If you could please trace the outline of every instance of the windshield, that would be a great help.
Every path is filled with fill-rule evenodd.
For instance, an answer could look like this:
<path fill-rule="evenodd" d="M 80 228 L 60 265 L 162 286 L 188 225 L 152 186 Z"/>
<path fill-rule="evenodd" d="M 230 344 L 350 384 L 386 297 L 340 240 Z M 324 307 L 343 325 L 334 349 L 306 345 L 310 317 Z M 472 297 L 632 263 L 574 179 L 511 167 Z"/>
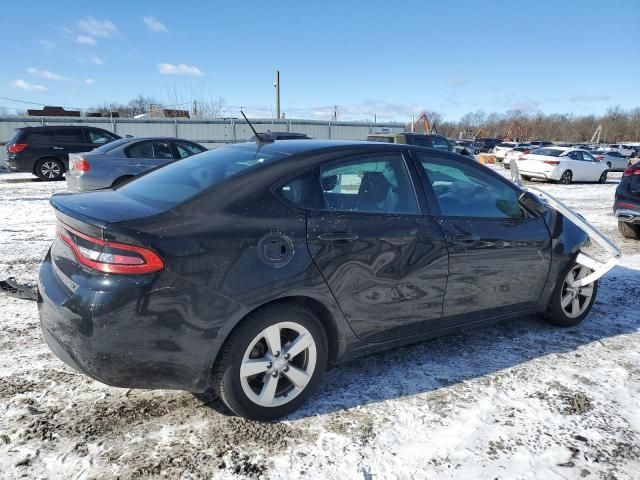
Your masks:
<path fill-rule="evenodd" d="M 261 148 L 254 144 L 245 144 L 241 146 L 228 146 L 205 152 L 174 162 L 152 171 L 116 189 L 120 193 L 137 201 L 160 209 L 173 207 L 193 197 L 199 193 L 232 177 L 246 170 L 256 168 L 271 161 L 286 157 L 287 154 L 276 152 L 261 152 Z"/>
<path fill-rule="evenodd" d="M 541 155 L 548 156 L 557 157 L 561 155 L 566 152 L 563 150 L 556 149 L 550 148 L 539 148 L 531 152 L 531 154 L 536 155 Z"/>

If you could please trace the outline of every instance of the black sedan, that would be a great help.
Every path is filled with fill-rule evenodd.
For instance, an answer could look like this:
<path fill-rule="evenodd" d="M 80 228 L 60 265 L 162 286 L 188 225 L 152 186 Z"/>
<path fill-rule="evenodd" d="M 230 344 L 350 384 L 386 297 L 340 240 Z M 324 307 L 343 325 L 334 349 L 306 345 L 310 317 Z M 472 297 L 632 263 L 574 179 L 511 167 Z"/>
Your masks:
<path fill-rule="evenodd" d="M 327 368 L 356 356 L 432 337 L 468 326 L 538 312 L 554 325 L 574 326 L 587 315 L 596 297 L 597 282 L 576 289 L 570 285 L 590 272 L 574 262 L 588 236 L 560 214 L 485 166 L 453 153 L 409 145 L 291 140 L 268 143 L 245 143 L 202 153 L 150 172 L 114 189 L 87 193 L 54 195 L 51 200 L 59 221 L 57 237 L 43 263 L 39 279 L 39 310 L 44 337 L 52 350 L 69 365 L 102 382 L 119 387 L 181 389 L 201 393 L 211 384 L 231 411 L 250 418 L 269 419 L 286 415 L 300 406 L 320 383 Z"/>

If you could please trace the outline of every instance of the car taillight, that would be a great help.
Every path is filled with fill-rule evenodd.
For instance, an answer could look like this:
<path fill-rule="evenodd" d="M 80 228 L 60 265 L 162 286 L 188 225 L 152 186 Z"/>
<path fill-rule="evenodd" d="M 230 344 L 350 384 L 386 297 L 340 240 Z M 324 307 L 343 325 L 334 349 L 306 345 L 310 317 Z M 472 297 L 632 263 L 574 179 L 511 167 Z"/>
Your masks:
<path fill-rule="evenodd" d="M 598 161 L 602 161 L 604 158 L 604 156 L 600 155 L 599 156 L 595 156 L 595 159 Z"/>
<path fill-rule="evenodd" d="M 623 177 L 625 177 L 633 175 L 640 175 L 640 168 L 638 168 L 634 166 L 635 167 L 630 167 L 626 168 L 623 172 Z"/>
<path fill-rule="evenodd" d="M 64 243 L 70 247 L 80 264 L 88 268 L 104 273 L 129 275 L 148 274 L 164 270 L 164 262 L 154 251 L 142 247 L 98 239 L 80 232 L 58 221 L 57 235 Z"/>
<path fill-rule="evenodd" d="M 621 201 L 620 201 L 616 203 L 616 206 L 622 208 L 626 208 L 637 209 L 638 207 L 638 206 L 633 204 Z"/>
<path fill-rule="evenodd" d="M 6 149 L 8 153 L 18 153 L 25 149 L 28 145 L 29 144 L 18 144 L 14 143 L 7 146 Z"/>
<path fill-rule="evenodd" d="M 560 164 L 560 161 L 545 160 L 544 163 L 547 164 L 552 165 L 556 165 Z"/>
<path fill-rule="evenodd" d="M 78 159 L 80 160 L 75 161 L 73 165 L 73 168 L 78 171 L 85 172 L 89 171 L 91 167 L 89 162 L 87 160 L 83 159 Z"/>

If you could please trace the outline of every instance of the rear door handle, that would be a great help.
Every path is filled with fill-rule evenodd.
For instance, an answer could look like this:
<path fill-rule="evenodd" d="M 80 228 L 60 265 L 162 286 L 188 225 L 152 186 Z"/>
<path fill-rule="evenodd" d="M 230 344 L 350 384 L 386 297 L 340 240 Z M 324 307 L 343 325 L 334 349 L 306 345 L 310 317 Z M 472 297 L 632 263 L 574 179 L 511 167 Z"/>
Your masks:
<path fill-rule="evenodd" d="M 53 149 L 56 150 L 64 150 L 64 147 L 57 146 L 53 146 Z"/>
<path fill-rule="evenodd" d="M 471 234 L 456 234 L 452 236 L 452 242 L 457 245 L 467 246 L 471 246 L 477 244 L 481 239 L 480 235 Z"/>
<path fill-rule="evenodd" d="M 359 236 L 357 234 L 344 232 L 329 232 L 318 235 L 317 239 L 324 241 L 354 241 L 359 239 Z"/>

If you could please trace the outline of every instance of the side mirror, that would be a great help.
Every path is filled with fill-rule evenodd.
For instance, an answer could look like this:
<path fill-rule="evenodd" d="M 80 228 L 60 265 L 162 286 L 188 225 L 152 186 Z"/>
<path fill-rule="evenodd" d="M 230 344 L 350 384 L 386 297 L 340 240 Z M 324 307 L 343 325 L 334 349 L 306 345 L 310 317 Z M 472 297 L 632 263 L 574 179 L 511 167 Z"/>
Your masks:
<path fill-rule="evenodd" d="M 531 192 L 525 191 L 520 196 L 518 200 L 523 209 L 532 215 L 537 218 L 542 216 L 546 213 L 547 209 L 546 205 L 544 204 L 542 200 Z"/>

